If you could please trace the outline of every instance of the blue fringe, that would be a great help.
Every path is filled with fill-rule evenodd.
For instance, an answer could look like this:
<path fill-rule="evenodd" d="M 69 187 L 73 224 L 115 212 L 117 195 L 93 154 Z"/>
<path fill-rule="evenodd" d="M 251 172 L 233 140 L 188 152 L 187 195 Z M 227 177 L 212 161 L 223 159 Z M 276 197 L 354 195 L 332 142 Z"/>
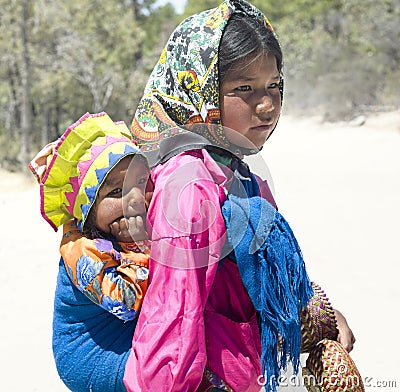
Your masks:
<path fill-rule="evenodd" d="M 281 370 L 285 369 L 288 361 L 292 363 L 297 373 L 299 364 L 301 339 L 300 322 L 300 310 L 306 305 L 313 294 L 311 283 L 306 271 L 301 251 L 294 235 L 289 225 L 282 215 L 269 203 L 264 199 L 257 196 L 246 198 L 241 198 L 231 194 L 222 207 L 223 216 L 226 221 L 228 240 L 234 249 L 234 259 L 236 259 L 241 277 L 260 319 L 262 352 L 261 365 L 266 384 L 266 390 L 275 392 L 278 385 Z"/>

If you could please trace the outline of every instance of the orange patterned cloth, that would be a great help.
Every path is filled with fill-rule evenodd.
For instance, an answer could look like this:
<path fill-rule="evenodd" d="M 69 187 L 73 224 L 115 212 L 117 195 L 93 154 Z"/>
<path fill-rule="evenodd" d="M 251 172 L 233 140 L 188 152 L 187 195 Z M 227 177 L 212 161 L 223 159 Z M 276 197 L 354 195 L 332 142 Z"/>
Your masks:
<path fill-rule="evenodd" d="M 90 239 L 82 235 L 73 219 L 63 225 L 63 235 L 60 250 L 67 272 L 73 284 L 92 301 L 124 321 L 136 318 L 148 286 L 148 263 L 150 251 L 150 241 L 145 241 L 126 243 L 114 243 L 109 240 L 100 238 Z"/>

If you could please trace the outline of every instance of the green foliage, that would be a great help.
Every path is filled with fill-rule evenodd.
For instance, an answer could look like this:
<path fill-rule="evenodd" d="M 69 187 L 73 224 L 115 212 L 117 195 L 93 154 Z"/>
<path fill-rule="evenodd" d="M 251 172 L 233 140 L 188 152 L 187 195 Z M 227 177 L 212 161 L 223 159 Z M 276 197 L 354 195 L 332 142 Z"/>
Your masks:
<path fill-rule="evenodd" d="M 148 77 L 170 33 L 183 17 L 218 5 L 220 0 L 187 0 L 184 15 L 177 15 L 171 4 L 156 6 L 156 0 L 73 0 L 62 2 L 39 0 L 0 0 L 0 166 L 12 165 L 22 158 L 21 150 L 30 150 L 30 156 L 47 142 L 56 138 L 71 123 L 84 113 L 105 110 L 116 120 L 123 120 L 129 124 Z M 400 47 L 397 40 L 400 35 L 400 0 L 252 0 L 265 13 L 276 30 L 284 52 L 285 90 L 285 110 L 324 113 L 328 119 L 344 119 L 372 107 L 392 107 L 400 104 Z M 28 132 L 23 124 L 27 118 L 31 123 Z M 24 20 L 23 9 L 27 12 Z"/>
<path fill-rule="evenodd" d="M 22 7 L 19 1 L 0 0 L 0 144 L 0 166 L 7 166 L 20 158 L 21 149 L 27 150 L 30 157 L 42 145 L 58 137 L 66 127 L 86 112 L 107 111 L 112 118 L 130 123 L 137 103 L 142 93 L 149 74 L 159 55 L 162 45 L 178 21 L 177 16 L 172 6 L 155 7 L 155 0 L 113 0 L 106 2 L 95 0 L 73 0 L 66 2 L 49 2 L 45 0 L 26 1 L 28 13 L 26 24 L 22 18 Z M 22 123 L 23 97 L 29 98 L 28 107 L 30 122 L 28 134 L 24 133 Z M 21 81 L 23 59 L 29 66 L 29 89 L 25 88 Z M 27 51 L 23 52 L 22 27 L 27 31 Z"/>
<path fill-rule="evenodd" d="M 222 1 L 216 0 L 187 0 L 186 5 L 184 11 L 183 18 L 185 18 L 193 14 L 209 9 L 217 7 L 221 2 Z"/>
<path fill-rule="evenodd" d="M 399 103 L 399 96 L 393 87 L 393 83 L 399 88 L 399 79 L 393 75 L 399 75 L 400 48 L 398 44 L 400 33 L 399 19 L 400 5 L 399 0 L 326 0 L 316 2 L 305 0 L 287 2 L 291 4 L 275 23 L 284 51 L 287 93 L 286 103 L 290 110 L 300 109 L 302 113 L 313 110 L 325 115 L 326 119 L 335 120 L 353 117 L 359 112 L 373 108 L 393 107 Z"/>

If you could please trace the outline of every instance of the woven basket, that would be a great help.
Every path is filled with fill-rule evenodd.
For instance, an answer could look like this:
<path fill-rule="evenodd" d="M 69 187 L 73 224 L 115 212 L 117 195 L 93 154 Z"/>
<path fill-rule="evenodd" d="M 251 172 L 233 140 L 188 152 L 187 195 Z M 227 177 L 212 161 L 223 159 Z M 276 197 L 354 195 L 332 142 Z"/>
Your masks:
<path fill-rule="evenodd" d="M 334 312 L 329 300 L 323 290 L 316 284 L 313 283 L 312 284 L 314 291 L 314 295 L 310 300 L 307 306 L 301 311 L 301 331 L 302 337 L 301 348 L 301 352 L 305 353 L 309 352 L 316 347 L 317 343 L 324 339 L 330 339 L 335 340 L 337 339 L 338 331 L 336 325 L 336 320 Z"/>
<path fill-rule="evenodd" d="M 353 360 L 347 352 L 339 342 L 328 339 L 322 339 L 310 353 L 306 362 L 306 366 L 303 370 L 303 378 L 304 384 L 309 392 L 365 392 L 363 382 L 360 374 Z"/>

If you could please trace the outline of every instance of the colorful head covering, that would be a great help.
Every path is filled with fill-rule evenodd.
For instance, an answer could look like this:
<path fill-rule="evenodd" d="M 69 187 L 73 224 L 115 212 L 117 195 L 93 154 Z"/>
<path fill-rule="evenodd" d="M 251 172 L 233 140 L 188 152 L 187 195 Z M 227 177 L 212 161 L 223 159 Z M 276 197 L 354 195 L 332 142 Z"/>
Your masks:
<path fill-rule="evenodd" d="M 56 230 L 61 225 L 73 217 L 77 219 L 79 229 L 82 231 L 90 210 L 94 203 L 99 189 L 114 166 L 126 156 L 140 153 L 139 149 L 132 141 L 129 130 L 123 122 L 114 123 L 105 112 L 95 114 L 87 113 L 67 129 L 60 139 L 53 144 L 47 145 L 35 158 L 29 166 L 34 169 L 40 181 L 41 213 L 45 220 Z"/>
<path fill-rule="evenodd" d="M 218 51 L 222 35 L 228 21 L 234 13 L 240 13 L 260 20 L 272 31 L 272 27 L 262 12 L 244 0 L 225 0 L 219 7 L 196 14 L 183 21 L 171 35 L 150 77 L 132 123 L 132 132 L 142 151 L 147 154 L 152 165 L 166 160 L 171 156 L 192 148 L 199 148 L 209 145 L 220 147 L 235 152 L 238 146 L 233 146 L 228 140 L 221 124 L 218 71 Z M 258 152 L 258 150 L 249 150 L 249 154 Z"/>

